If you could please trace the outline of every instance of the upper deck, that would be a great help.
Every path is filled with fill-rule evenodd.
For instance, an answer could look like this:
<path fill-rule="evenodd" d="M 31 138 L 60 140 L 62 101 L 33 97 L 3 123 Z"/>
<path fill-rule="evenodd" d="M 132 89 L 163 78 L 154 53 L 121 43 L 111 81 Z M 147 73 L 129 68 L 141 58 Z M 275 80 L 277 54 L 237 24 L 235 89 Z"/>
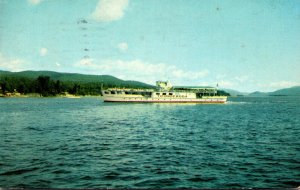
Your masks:
<path fill-rule="evenodd" d="M 121 96 L 140 97 L 180 97 L 199 98 L 205 96 L 218 96 L 218 92 L 216 88 L 207 86 L 202 87 L 200 86 L 172 86 L 170 82 L 168 81 L 157 81 L 156 84 L 156 90 L 152 89 L 135 89 L 115 88 L 111 88 L 107 90 L 103 91 L 103 95 Z"/>

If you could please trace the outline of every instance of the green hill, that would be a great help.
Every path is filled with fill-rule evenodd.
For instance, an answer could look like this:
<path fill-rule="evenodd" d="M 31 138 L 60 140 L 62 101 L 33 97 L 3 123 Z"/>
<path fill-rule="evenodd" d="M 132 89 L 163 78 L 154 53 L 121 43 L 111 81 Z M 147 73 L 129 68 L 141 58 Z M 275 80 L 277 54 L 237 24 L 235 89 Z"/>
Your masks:
<path fill-rule="evenodd" d="M 37 93 L 43 96 L 55 96 L 59 94 L 65 94 L 67 93 L 77 95 L 101 95 L 101 90 L 104 89 L 117 87 L 118 88 L 137 88 L 150 89 L 155 87 L 141 82 L 135 81 L 125 81 L 109 75 L 88 75 L 72 73 L 62 73 L 50 71 L 28 71 L 16 72 L 0 71 L 0 94 L 12 94 L 19 93 L 24 94 Z"/>
<path fill-rule="evenodd" d="M 50 71 L 28 71 L 16 72 L 0 71 L 0 80 L 2 77 L 2 79 L 6 77 L 23 78 L 35 79 L 39 77 L 40 76 L 48 76 L 53 80 L 57 81 L 58 80 L 62 82 L 69 82 L 85 84 L 88 83 L 102 83 L 104 87 L 122 87 L 143 88 L 154 88 L 154 86 L 140 82 L 136 81 L 125 81 L 109 75 L 89 75 L 73 73 L 62 73 Z"/>

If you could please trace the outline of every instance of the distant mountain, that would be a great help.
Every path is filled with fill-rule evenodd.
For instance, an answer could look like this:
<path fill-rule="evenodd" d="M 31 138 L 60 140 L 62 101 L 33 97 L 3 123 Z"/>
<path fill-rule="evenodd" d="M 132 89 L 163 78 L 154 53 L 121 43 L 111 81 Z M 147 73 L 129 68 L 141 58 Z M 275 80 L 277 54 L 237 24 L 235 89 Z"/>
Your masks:
<path fill-rule="evenodd" d="M 261 92 L 257 91 L 249 94 L 248 96 L 262 97 L 265 96 L 300 96 L 300 86 L 293 86 L 295 87 L 286 88 L 274 91 L 275 92 Z"/>
<path fill-rule="evenodd" d="M 132 87 L 141 88 L 154 88 L 154 86 L 144 83 L 136 81 L 125 81 L 109 75 L 89 75 L 73 73 L 62 73 L 50 71 L 27 71 L 17 72 L 1 71 L 0 69 L 0 79 L 6 77 L 11 77 L 26 78 L 35 79 L 39 77 L 40 76 L 48 76 L 53 80 L 58 80 L 64 82 L 68 82 L 89 83 L 102 83 L 107 86 L 112 86 L 110 87 L 117 86 L 128 87 L 128 86 Z"/>
<path fill-rule="evenodd" d="M 263 92 L 257 91 L 250 93 L 244 92 L 240 92 L 236 90 L 230 89 L 221 89 L 228 93 L 232 96 L 243 96 L 258 97 L 275 96 L 300 96 L 300 86 L 293 86 L 295 87 L 286 88 L 278 90 L 271 92 Z"/>
<path fill-rule="evenodd" d="M 256 97 L 262 97 L 269 96 L 269 93 L 268 92 L 264 92 L 257 91 L 253 92 L 247 95 L 247 96 Z"/>
<path fill-rule="evenodd" d="M 250 93 L 244 92 L 240 92 L 236 90 L 230 89 L 221 89 L 228 93 L 232 96 L 246 96 Z"/>
<path fill-rule="evenodd" d="M 274 96 L 300 96 L 300 86 L 295 86 L 293 87 L 287 88 L 278 90 L 273 92 L 270 92 L 269 95 Z"/>

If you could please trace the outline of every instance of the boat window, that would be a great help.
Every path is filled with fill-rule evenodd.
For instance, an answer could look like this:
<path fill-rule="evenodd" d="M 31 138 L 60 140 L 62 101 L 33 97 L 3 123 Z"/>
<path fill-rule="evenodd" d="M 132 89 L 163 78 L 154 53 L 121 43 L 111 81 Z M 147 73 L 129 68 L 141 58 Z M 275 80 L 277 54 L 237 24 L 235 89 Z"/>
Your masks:
<path fill-rule="evenodd" d="M 173 95 L 173 93 L 169 93 L 169 95 Z"/>
<path fill-rule="evenodd" d="M 116 94 L 116 92 L 115 91 L 111 91 L 111 94 Z"/>
<path fill-rule="evenodd" d="M 107 91 L 104 92 L 105 94 L 109 94 L 109 92 Z"/>
<path fill-rule="evenodd" d="M 163 93 L 163 95 L 166 95 L 166 93 Z"/>
<path fill-rule="evenodd" d="M 160 93 L 156 93 L 156 95 L 160 95 Z"/>

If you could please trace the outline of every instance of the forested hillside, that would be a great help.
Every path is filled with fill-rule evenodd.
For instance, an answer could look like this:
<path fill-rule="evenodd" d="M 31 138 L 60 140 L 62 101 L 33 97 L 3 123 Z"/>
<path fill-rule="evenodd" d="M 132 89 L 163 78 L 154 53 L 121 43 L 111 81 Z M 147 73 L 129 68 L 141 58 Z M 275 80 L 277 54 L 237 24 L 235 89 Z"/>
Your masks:
<path fill-rule="evenodd" d="M 101 95 L 101 89 L 116 87 L 135 88 L 154 88 L 154 86 L 139 82 L 135 81 L 125 81 L 109 75 L 88 75 L 68 73 L 61 73 L 49 71 L 30 71 L 16 72 L 0 71 L 0 94 L 2 91 L 3 94 L 8 93 L 18 92 L 23 94 L 34 93 L 38 93 L 44 96 L 53 96 L 58 94 L 67 92 L 68 93 L 78 95 Z"/>

